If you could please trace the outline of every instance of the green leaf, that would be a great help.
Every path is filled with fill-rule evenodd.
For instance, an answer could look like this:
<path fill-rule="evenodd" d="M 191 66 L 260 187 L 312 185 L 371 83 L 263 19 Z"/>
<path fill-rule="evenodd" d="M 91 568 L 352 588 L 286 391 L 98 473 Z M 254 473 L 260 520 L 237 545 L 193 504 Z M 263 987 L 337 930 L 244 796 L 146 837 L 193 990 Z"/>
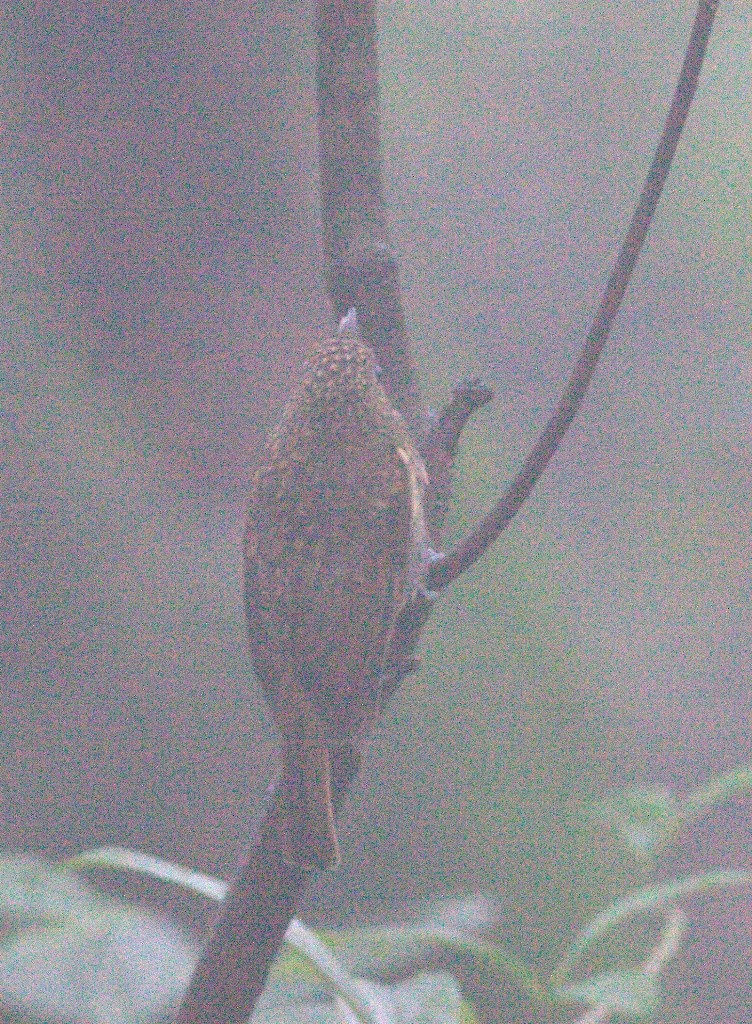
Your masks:
<path fill-rule="evenodd" d="M 285 939 L 300 955 L 304 956 L 309 967 L 313 969 L 328 992 L 335 996 L 350 1012 L 354 1018 L 367 1024 L 391 1024 L 394 1020 L 387 1002 L 380 999 L 375 988 L 356 978 L 339 962 L 323 942 L 309 929 L 297 920 L 293 920 L 287 930 Z"/>
<path fill-rule="evenodd" d="M 752 885 L 752 871 L 734 870 L 695 875 L 656 886 L 641 889 L 618 900 L 596 918 L 579 933 L 559 966 L 552 975 L 552 984 L 557 988 L 563 987 L 570 973 L 581 960 L 589 948 L 611 931 L 632 917 L 639 914 L 654 914 L 663 911 L 684 898 L 715 889 L 731 889 Z"/>
<path fill-rule="evenodd" d="M 192 952 L 176 927 L 97 894 L 68 871 L 29 857 L 3 859 L 1 869 L 3 907 L 14 909 L 20 920 L 23 911 L 23 928 L 0 945 L 0 1006 L 22 1015 L 24 1020 L 89 1024 L 142 1024 L 174 1006 L 188 981 L 193 962 Z"/>
<path fill-rule="evenodd" d="M 394 975 L 422 969 L 422 964 L 444 953 L 461 960 L 475 973 L 483 972 L 493 979 L 510 979 L 535 1002 L 542 1006 L 551 1005 L 551 998 L 546 987 L 537 976 L 521 959 L 488 942 L 452 929 L 419 925 L 415 926 L 397 925 L 398 926 L 345 930 L 325 933 L 326 943 L 334 948 L 355 972 L 377 977 L 383 973 Z"/>
<path fill-rule="evenodd" d="M 388 961 L 392 970 L 398 960 L 407 966 L 410 959 L 420 959 L 426 951 L 440 946 L 477 962 L 478 967 L 498 976 L 510 977 L 539 1004 L 550 1004 L 551 1000 L 546 988 L 534 973 L 519 959 L 456 928 L 445 927 L 441 922 L 454 921 L 473 928 L 485 927 L 493 917 L 493 903 L 481 897 L 459 900 L 441 900 L 431 905 L 428 925 L 390 927 L 329 932 L 325 935 L 326 945 L 296 919 L 292 921 L 285 938 L 289 948 L 273 969 L 273 975 L 283 984 L 319 977 L 346 1003 L 363 1015 L 363 1019 L 376 1019 L 385 1008 L 357 1002 L 365 997 L 359 979 L 353 977 L 330 953 L 333 948 L 357 975 L 361 971 L 372 976 Z M 71 859 L 68 863 L 73 866 L 132 870 L 175 883 L 214 900 L 222 900 L 228 887 L 222 881 L 154 857 L 119 847 L 108 847 L 86 852 Z"/>
<path fill-rule="evenodd" d="M 457 983 L 449 975 L 438 973 L 418 976 L 396 985 L 389 986 L 359 981 L 360 986 L 373 1005 L 378 1005 L 393 1024 L 464 1024 L 473 1021 L 472 1014 L 463 1004 Z M 353 1005 L 336 996 L 333 1001 L 321 991 L 302 985 L 283 984 L 278 977 L 266 989 L 253 1016 L 254 1024 L 335 1024 L 366 1021 L 371 1018 L 362 1015 Z"/>
<path fill-rule="evenodd" d="M 326 991 L 341 1001 L 357 1019 L 372 1024 L 391 1024 L 388 1008 L 380 1003 L 370 990 L 343 967 L 316 935 L 297 920 L 292 920 L 286 934 L 286 942 L 297 954 L 288 959 L 289 977 L 301 974 L 305 977 L 318 979 Z M 71 859 L 68 864 L 75 867 L 103 867 L 115 870 L 130 870 L 171 882 L 214 900 L 221 901 L 225 897 L 228 887 L 223 881 L 149 855 L 118 847 L 106 847 L 86 852 Z"/>
<path fill-rule="evenodd" d="M 680 803 L 667 789 L 659 787 L 630 789 L 592 807 L 590 818 L 604 820 L 619 832 L 632 853 L 641 858 L 653 861 L 661 848 L 666 846 L 678 832 L 724 803 L 738 796 L 746 796 L 752 793 L 752 769 L 744 766 L 710 780 L 707 784 L 694 790 Z"/>
<path fill-rule="evenodd" d="M 296 956 L 291 959 L 290 977 L 300 973 L 301 960 L 304 966 L 303 976 L 317 979 L 325 991 L 340 1001 L 355 1018 L 368 1024 L 392 1024 L 388 1006 L 381 1002 L 369 986 L 352 976 L 320 939 L 300 922 L 293 919 L 286 933 L 286 942 L 295 952 Z M 130 870 L 174 883 L 213 900 L 221 901 L 225 897 L 228 887 L 223 881 L 149 855 L 118 847 L 107 847 L 85 852 L 71 859 L 68 864 L 75 867 L 103 867 L 115 870 Z"/>
<path fill-rule="evenodd" d="M 84 868 L 105 868 L 113 870 L 127 870 L 146 875 L 181 886 L 209 899 L 219 901 L 224 900 L 228 887 L 227 883 L 212 876 L 183 867 L 153 856 L 121 847 L 102 847 L 90 851 L 86 851 L 71 858 L 66 862 L 67 866 L 76 870 Z"/>
<path fill-rule="evenodd" d="M 616 1013 L 633 1020 L 649 1019 L 655 1014 L 661 1004 L 661 990 L 657 979 L 640 971 L 617 971 L 599 973 L 584 981 L 562 987 L 557 993 L 564 1001 L 584 1004 L 593 1008 L 598 1007 L 611 1014 Z"/>
<path fill-rule="evenodd" d="M 457 982 L 449 974 L 435 973 L 419 975 L 398 985 L 390 987 L 389 990 L 396 1020 L 403 1024 L 460 1024 L 463 1018 L 462 999 Z"/>
<path fill-rule="evenodd" d="M 696 820 L 716 807 L 738 796 L 745 796 L 752 793 L 752 768 L 739 768 L 710 780 L 706 785 L 696 789 L 687 796 L 680 808 L 682 823 Z"/>
<path fill-rule="evenodd" d="M 426 905 L 422 923 L 427 926 L 432 926 L 462 933 L 477 933 L 492 927 L 500 917 L 499 907 L 491 898 L 480 894 L 471 896 L 443 898 L 432 900 Z"/>
<path fill-rule="evenodd" d="M 90 888 L 72 873 L 58 869 L 31 855 L 20 855 L 12 857 L 0 857 L 0 919 L 19 927 L 31 924 L 46 923 L 64 923 L 72 919 L 82 921 L 97 912 L 98 904 Z"/>
<path fill-rule="evenodd" d="M 676 830 L 679 818 L 676 801 L 667 789 L 655 787 L 627 790 L 594 807 L 590 817 L 605 821 L 618 831 L 632 853 L 641 858 L 652 859 L 657 851 Z"/>

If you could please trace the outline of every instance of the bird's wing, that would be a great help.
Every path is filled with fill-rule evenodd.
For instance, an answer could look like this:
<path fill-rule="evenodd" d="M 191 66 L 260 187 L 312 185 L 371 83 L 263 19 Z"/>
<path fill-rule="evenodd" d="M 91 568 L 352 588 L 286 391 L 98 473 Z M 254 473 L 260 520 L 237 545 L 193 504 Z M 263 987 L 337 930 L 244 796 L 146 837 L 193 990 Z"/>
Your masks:
<path fill-rule="evenodd" d="M 246 546 L 246 594 L 253 660 L 271 704 L 285 699 L 273 685 L 283 667 L 290 665 L 317 715 L 334 739 L 345 741 L 368 726 L 378 708 L 382 673 L 387 647 L 409 583 L 414 533 L 412 521 L 414 499 L 411 473 L 396 448 L 384 465 L 385 483 L 376 499 L 356 492 L 349 501 L 333 501 L 317 480 L 280 481 L 280 466 L 273 477 L 260 473 L 252 502 Z M 287 494 L 296 494 L 295 502 L 287 502 Z M 294 465 L 282 472 L 298 473 Z"/>

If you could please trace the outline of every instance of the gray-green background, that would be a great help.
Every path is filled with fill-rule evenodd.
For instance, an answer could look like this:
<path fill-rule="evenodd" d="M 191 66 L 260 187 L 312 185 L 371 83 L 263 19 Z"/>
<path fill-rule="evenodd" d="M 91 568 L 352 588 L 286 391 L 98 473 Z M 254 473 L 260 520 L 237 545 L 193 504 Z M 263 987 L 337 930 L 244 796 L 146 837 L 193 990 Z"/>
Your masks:
<path fill-rule="evenodd" d="M 0 427 L 2 431 L 0 561 L 0 843 L 59 854 L 114 841 L 227 875 L 244 847 L 275 764 L 275 738 L 245 651 L 240 589 L 240 545 L 245 498 L 264 432 L 277 415 L 310 340 L 330 327 L 320 272 L 314 109 L 312 11 L 298 2 L 7 3 L 0 15 Z M 750 758 L 750 422 L 752 418 L 750 57 L 752 12 L 743 0 L 721 4 L 696 102 L 646 248 L 583 411 L 534 496 L 489 556 L 441 599 L 423 642 L 424 669 L 405 684 L 373 744 L 342 821 L 344 866 L 312 891 L 305 916 L 334 923 L 399 913 L 417 896 L 484 890 L 502 900 L 504 938 L 542 964 L 552 963 L 565 936 L 631 878 L 611 835 L 593 835 L 581 822 L 583 802 L 631 784 L 669 784 L 681 791 Z M 450 535 L 459 536 L 488 507 L 523 457 L 560 392 L 625 229 L 664 116 L 691 24 L 693 3 L 385 2 L 380 15 L 387 188 L 426 399 L 438 408 L 458 380 L 477 373 L 497 388 L 497 399 L 465 433 Z M 716 978 L 690 1012 L 734 1014 Z M 722 828 L 696 845 L 715 864 L 730 861 Z"/>

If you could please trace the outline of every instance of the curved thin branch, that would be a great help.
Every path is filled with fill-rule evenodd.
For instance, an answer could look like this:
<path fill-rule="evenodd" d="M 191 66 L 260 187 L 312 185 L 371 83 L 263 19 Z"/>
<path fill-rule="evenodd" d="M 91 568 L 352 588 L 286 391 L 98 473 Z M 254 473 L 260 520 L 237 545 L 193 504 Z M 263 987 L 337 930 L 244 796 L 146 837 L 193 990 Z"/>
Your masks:
<path fill-rule="evenodd" d="M 628 230 L 584 345 L 568 384 L 557 407 L 520 471 L 496 506 L 465 540 L 442 561 L 434 566 L 430 574 L 430 586 L 437 590 L 443 589 L 476 562 L 507 526 L 527 499 L 557 448 L 579 409 L 629 282 L 666 180 L 695 92 L 719 0 L 700 0 L 683 64 L 663 131 Z"/>

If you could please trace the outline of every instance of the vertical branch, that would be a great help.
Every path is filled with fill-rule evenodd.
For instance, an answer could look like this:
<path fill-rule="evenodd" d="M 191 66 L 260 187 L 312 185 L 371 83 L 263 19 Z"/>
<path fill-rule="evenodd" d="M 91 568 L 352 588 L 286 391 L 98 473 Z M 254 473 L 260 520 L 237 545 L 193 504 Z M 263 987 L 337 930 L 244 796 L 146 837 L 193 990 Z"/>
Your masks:
<path fill-rule="evenodd" d="M 224 901 L 214 930 L 200 958 L 177 1016 L 177 1024 L 244 1024 L 248 1019 L 264 987 L 270 965 L 277 956 L 294 911 L 296 901 L 307 880 L 306 874 L 283 859 L 284 831 L 280 817 L 280 810 L 272 788 L 270 792 L 271 804 L 254 846 Z"/>
<path fill-rule="evenodd" d="M 407 336 L 399 285 L 398 268 L 391 246 L 382 180 L 375 0 L 316 0 L 318 124 L 322 215 L 328 286 L 335 316 L 338 321 L 351 306 L 356 308 L 362 338 L 374 351 L 383 372 L 382 382 L 394 405 L 400 409 L 414 434 L 421 428 L 421 407 L 416 368 Z"/>
<path fill-rule="evenodd" d="M 280 802 L 271 786 L 269 793 L 269 808 L 252 847 L 222 905 L 217 922 L 194 972 L 176 1018 L 176 1024 L 246 1024 L 264 988 L 271 965 L 278 955 L 297 904 L 306 889 L 312 873 L 289 863 Z M 357 772 L 358 760 L 351 752 L 337 751 L 332 759 L 333 786 L 339 803 Z"/>

